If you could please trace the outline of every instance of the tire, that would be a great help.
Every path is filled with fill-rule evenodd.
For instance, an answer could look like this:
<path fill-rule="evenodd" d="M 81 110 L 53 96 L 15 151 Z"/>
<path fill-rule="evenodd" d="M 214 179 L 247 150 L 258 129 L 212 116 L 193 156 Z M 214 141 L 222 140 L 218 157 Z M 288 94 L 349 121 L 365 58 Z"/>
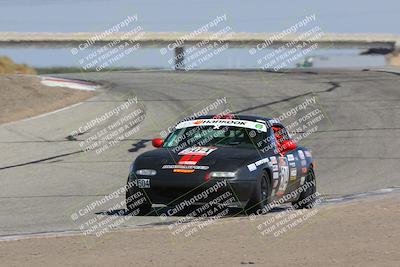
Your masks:
<path fill-rule="evenodd" d="M 247 213 L 257 213 L 261 211 L 270 203 L 271 197 L 271 185 L 270 178 L 267 172 L 265 171 L 264 171 L 258 182 L 256 187 L 245 208 L 245 209 Z"/>
<path fill-rule="evenodd" d="M 127 214 L 130 215 L 137 215 L 141 216 L 150 214 L 152 210 L 152 206 L 148 199 L 145 195 L 143 191 L 135 186 L 131 186 L 129 189 L 129 180 L 127 184 L 126 197 L 126 202 Z M 139 197 L 135 197 L 133 196 L 138 195 L 139 191 L 141 196 Z M 141 201 L 139 205 L 138 203 L 139 199 Z"/>
<path fill-rule="evenodd" d="M 307 174 L 305 183 L 314 181 L 313 184 L 300 194 L 299 199 L 291 203 L 295 209 L 309 209 L 313 208 L 316 200 L 316 194 L 315 196 L 316 190 L 316 183 L 315 174 L 312 168 L 310 167 Z"/>

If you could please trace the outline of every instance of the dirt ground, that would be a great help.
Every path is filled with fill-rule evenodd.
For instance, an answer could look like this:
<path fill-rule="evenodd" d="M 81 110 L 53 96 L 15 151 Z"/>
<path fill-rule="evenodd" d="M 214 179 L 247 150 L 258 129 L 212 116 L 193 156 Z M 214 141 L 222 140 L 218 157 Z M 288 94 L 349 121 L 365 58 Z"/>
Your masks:
<path fill-rule="evenodd" d="M 94 95 L 94 93 L 90 91 L 76 90 L 57 87 L 48 87 L 40 83 L 40 79 L 36 76 L 20 75 L 0 75 L 0 124 L 33 116 L 52 111 L 84 100 Z"/>
<path fill-rule="evenodd" d="M 263 236 L 257 226 L 283 212 L 273 212 L 250 221 L 248 217 L 220 219 L 189 238 L 173 236 L 167 226 L 155 228 L 120 230 L 107 234 L 102 237 L 76 235 L 72 236 L 32 238 L 0 242 L 0 266 L 7 266 L 241 266 L 245 265 L 264 266 L 400 266 L 399 242 L 400 238 L 400 197 L 397 193 L 383 197 L 375 197 L 344 204 L 321 206 L 303 213 L 303 222 L 295 226 L 282 235 L 277 236 L 271 233 Z"/>

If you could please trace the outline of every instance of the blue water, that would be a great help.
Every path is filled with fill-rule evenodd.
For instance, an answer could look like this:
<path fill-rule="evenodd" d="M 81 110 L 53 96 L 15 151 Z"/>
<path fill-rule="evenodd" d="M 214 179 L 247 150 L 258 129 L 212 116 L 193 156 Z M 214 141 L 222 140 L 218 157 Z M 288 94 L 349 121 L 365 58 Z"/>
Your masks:
<path fill-rule="evenodd" d="M 150 0 L 139 1 L 117 0 L 111 1 L 95 0 L 0 0 L 0 31 L 19 32 L 101 32 L 116 24 L 129 15 L 138 14 L 138 24 L 142 26 L 145 31 L 183 31 L 190 32 L 205 24 L 219 15 L 226 14 L 227 18 L 226 25 L 230 26 L 234 32 L 278 32 L 294 24 L 307 15 L 316 14 L 316 23 L 325 32 L 350 33 L 389 33 L 400 34 L 400 28 L 397 23 L 400 10 L 400 1 L 396 0 L 375 1 L 369 0 L 345 0 L 328 1 L 314 0 L 274 1 L 258 0 L 252 1 L 216 0 L 200 0 L 172 1 Z M 18 62 L 38 66 L 79 66 L 78 59 L 70 54 L 69 49 L 0 49 L 0 55 L 8 55 Z M 356 50 L 339 51 L 333 50 L 318 50 L 312 52 L 316 66 L 368 66 L 381 65 L 385 63 L 383 57 L 359 57 Z M 230 49 L 199 66 L 203 68 L 236 68 L 257 67 L 255 57 L 250 57 L 246 49 Z M 165 56 L 161 56 L 157 49 L 141 49 L 119 61 L 113 66 L 156 67 L 170 68 Z"/>

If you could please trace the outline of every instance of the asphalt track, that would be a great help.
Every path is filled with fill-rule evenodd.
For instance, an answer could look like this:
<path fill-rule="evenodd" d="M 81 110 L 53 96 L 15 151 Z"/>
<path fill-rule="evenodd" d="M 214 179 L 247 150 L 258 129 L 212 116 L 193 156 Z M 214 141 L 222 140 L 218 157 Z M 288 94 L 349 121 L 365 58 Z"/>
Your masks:
<path fill-rule="evenodd" d="M 227 104 L 220 107 L 219 112 L 226 109 L 245 114 L 258 114 L 268 116 L 276 116 L 290 109 L 310 97 L 316 96 L 318 107 L 325 113 L 325 119 L 319 123 L 318 131 L 300 142 L 312 148 L 317 165 L 318 192 L 332 196 L 370 191 L 399 185 L 400 135 L 400 74 L 389 71 L 367 70 L 312 70 L 303 71 L 290 71 L 278 73 L 255 71 L 203 71 L 193 72 L 147 71 L 63 75 L 63 77 L 77 78 L 101 82 L 106 86 L 100 89 L 97 96 L 71 108 L 37 118 L 0 125 L 0 236 L 31 233 L 78 230 L 80 225 L 71 219 L 71 215 L 86 205 L 111 193 L 125 184 L 130 163 L 140 153 L 152 148 L 149 140 L 160 135 L 160 131 L 169 127 L 182 118 L 202 109 L 220 98 L 226 97 Z M 79 141 L 85 139 L 101 127 L 79 136 L 75 139 L 67 136 L 74 130 L 136 95 L 146 114 L 146 118 L 140 125 L 140 130 L 130 138 L 98 155 L 92 151 L 86 153 L 80 151 Z M 144 225 L 161 222 L 157 216 L 133 217 L 121 226 Z M 103 206 L 90 213 L 103 212 L 107 209 Z M 110 205 L 124 199 L 111 200 Z"/>

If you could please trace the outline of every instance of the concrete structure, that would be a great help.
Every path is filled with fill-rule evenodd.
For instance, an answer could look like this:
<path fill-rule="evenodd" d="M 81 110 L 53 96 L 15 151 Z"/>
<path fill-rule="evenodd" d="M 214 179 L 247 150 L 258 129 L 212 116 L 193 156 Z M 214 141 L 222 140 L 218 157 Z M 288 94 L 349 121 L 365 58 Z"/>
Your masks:
<path fill-rule="evenodd" d="M 0 47 L 28 47 L 41 48 L 58 47 L 63 48 L 67 47 L 83 50 L 90 47 L 100 47 L 108 44 L 112 42 L 127 41 L 133 44 L 140 44 L 141 47 L 166 47 L 165 53 L 169 50 L 174 50 L 176 55 L 175 66 L 178 70 L 183 64 L 184 47 L 190 47 L 208 41 L 215 41 L 228 43 L 229 47 L 242 48 L 260 47 L 268 42 L 267 48 L 276 48 L 294 41 L 308 41 L 307 38 L 302 37 L 301 33 L 287 35 L 277 40 L 272 43 L 268 43 L 271 38 L 275 38 L 278 33 L 228 33 L 224 34 L 208 33 L 203 33 L 195 35 L 192 33 L 170 32 L 161 33 L 151 32 L 122 32 L 109 34 L 101 33 L 13 33 L 5 32 L 0 34 Z M 325 33 L 318 39 L 314 41 L 320 49 L 332 48 L 347 49 L 351 48 L 364 49 L 371 54 L 387 54 L 388 64 L 400 65 L 399 53 L 400 49 L 400 36 L 396 35 L 378 34 L 341 34 Z"/>

